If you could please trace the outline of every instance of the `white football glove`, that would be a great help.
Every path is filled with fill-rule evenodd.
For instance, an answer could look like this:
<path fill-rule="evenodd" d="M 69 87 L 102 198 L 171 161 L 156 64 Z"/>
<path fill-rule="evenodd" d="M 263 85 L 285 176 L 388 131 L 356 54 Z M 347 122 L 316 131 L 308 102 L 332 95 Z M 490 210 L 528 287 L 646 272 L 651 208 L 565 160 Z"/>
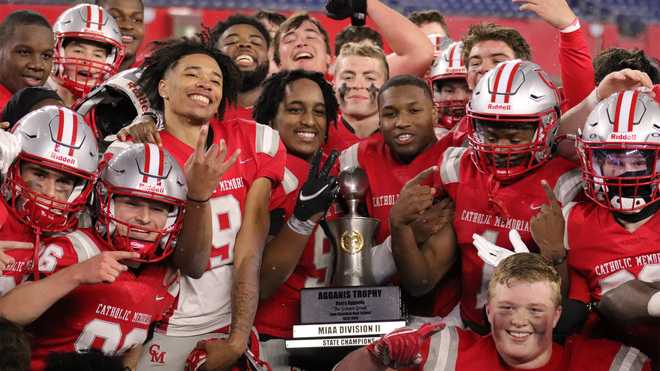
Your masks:
<path fill-rule="evenodd" d="M 2 176 L 6 174 L 10 166 L 21 151 L 21 144 L 18 138 L 12 133 L 4 130 L 0 130 L 0 171 L 2 172 Z"/>
<path fill-rule="evenodd" d="M 498 264 L 506 258 L 517 253 L 528 253 L 529 249 L 522 240 L 517 230 L 513 229 L 509 231 L 509 239 L 514 249 L 514 252 L 508 249 L 494 244 L 478 234 L 473 234 L 473 245 L 477 248 L 479 257 L 486 263 L 492 266 L 497 267 Z"/>

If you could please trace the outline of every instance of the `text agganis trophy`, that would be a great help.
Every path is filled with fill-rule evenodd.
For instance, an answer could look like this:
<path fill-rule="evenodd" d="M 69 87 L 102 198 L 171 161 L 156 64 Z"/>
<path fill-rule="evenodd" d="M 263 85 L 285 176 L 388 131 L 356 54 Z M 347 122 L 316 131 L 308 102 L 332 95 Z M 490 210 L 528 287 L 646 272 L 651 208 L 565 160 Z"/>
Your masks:
<path fill-rule="evenodd" d="M 364 171 L 360 168 L 352 168 L 342 172 L 338 179 L 341 195 L 348 207 L 347 213 L 343 216 L 327 222 L 326 232 L 335 249 L 335 263 L 332 286 L 328 288 L 308 288 L 301 291 L 300 324 L 293 327 L 293 340 L 286 340 L 286 347 L 292 353 L 304 358 L 318 357 L 317 348 L 325 348 L 324 354 L 331 348 L 335 348 L 337 353 L 350 351 L 353 347 L 366 345 L 397 328 L 405 326 L 400 288 L 395 286 L 378 286 L 373 274 L 371 261 L 372 249 L 381 247 L 374 247 L 374 237 L 379 224 L 377 219 L 361 215 L 358 207 L 363 200 L 368 188 L 368 180 Z"/>

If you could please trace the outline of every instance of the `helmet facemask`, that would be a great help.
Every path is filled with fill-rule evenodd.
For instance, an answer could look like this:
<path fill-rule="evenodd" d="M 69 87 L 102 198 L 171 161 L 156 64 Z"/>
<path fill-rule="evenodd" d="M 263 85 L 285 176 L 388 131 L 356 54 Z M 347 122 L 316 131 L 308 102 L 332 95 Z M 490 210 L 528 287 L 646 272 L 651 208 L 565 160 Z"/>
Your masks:
<path fill-rule="evenodd" d="M 477 167 L 482 171 L 492 174 L 495 179 L 502 181 L 514 179 L 542 165 L 550 160 L 554 147 L 552 140 L 558 119 L 557 112 L 553 109 L 536 115 L 515 116 L 505 115 L 489 115 L 472 113 L 468 114 L 469 125 L 468 140 L 474 151 L 473 159 Z M 496 144 L 502 138 L 507 139 L 508 144 Z"/>
<path fill-rule="evenodd" d="M 179 200 L 150 192 L 116 188 L 100 180 L 96 187 L 97 207 L 97 219 L 96 224 L 97 232 L 105 237 L 107 243 L 115 249 L 139 253 L 140 257 L 133 260 L 137 262 L 152 263 L 161 261 L 173 253 L 177 236 L 182 226 L 184 204 Z M 116 197 L 140 198 L 144 201 L 155 201 L 165 204 L 168 209 L 165 224 L 162 228 L 151 228 L 118 219 L 116 212 Z"/>
<path fill-rule="evenodd" d="M 23 223 L 35 227 L 41 231 L 50 233 L 61 232 L 74 228 L 78 222 L 78 215 L 86 206 L 86 202 L 92 190 L 96 175 L 83 172 L 55 163 L 51 163 L 41 158 L 35 158 L 25 153 L 21 153 L 9 170 L 7 179 L 3 185 L 3 195 L 8 202 L 12 211 Z M 67 199 L 63 201 L 32 190 L 21 174 L 24 163 L 29 163 L 75 176 L 77 181 Z"/>
<path fill-rule="evenodd" d="M 459 123 L 462 118 L 466 115 L 466 106 L 469 100 L 469 96 L 464 99 L 448 100 L 441 100 L 439 97 L 441 93 L 442 84 L 450 79 L 434 79 L 431 84 L 434 104 L 440 119 L 440 124 L 447 129 L 451 129 Z M 467 90 L 467 82 L 465 85 Z"/>
<path fill-rule="evenodd" d="M 660 153 L 660 146 L 655 145 L 627 143 L 626 144 L 585 142 L 578 139 L 578 152 L 583 172 L 583 177 L 586 185 L 585 190 L 587 196 L 600 205 L 621 214 L 636 214 L 646 209 L 658 200 L 658 186 L 660 182 L 658 157 Z"/>

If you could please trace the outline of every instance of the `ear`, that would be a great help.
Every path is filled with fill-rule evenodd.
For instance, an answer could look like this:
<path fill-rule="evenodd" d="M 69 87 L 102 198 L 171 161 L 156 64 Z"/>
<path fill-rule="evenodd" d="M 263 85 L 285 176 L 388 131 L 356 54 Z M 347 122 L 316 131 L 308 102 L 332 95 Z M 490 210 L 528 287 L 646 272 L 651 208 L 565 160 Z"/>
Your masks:
<path fill-rule="evenodd" d="M 169 96 L 168 87 L 167 81 L 165 79 L 161 79 L 159 82 L 158 87 L 158 92 L 159 96 L 163 98 L 163 100 L 168 100 Z"/>
<path fill-rule="evenodd" d="M 491 323 L 492 325 L 493 321 L 492 315 L 491 304 L 489 303 L 487 303 L 485 307 L 486 313 L 489 323 Z"/>
<path fill-rule="evenodd" d="M 561 316 L 562 310 L 562 308 L 560 304 L 555 311 L 553 321 L 553 328 L 555 328 Z"/>

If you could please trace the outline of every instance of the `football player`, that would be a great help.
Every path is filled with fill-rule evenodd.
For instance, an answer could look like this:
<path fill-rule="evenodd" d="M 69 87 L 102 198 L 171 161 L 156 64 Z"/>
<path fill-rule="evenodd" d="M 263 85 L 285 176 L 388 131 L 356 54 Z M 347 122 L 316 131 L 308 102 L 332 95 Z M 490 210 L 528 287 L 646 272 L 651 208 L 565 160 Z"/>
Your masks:
<path fill-rule="evenodd" d="M 493 269 L 481 260 L 472 244 L 474 233 L 500 246 L 513 249 L 507 237 L 509 229 L 516 229 L 533 252 L 540 252 L 565 272 L 565 252 L 533 244 L 529 222 L 547 200 L 541 183 L 544 179 L 562 204 L 570 202 L 581 189 L 579 172 L 571 162 L 559 157 L 553 157 L 555 133 L 559 117 L 559 95 L 545 73 L 536 65 L 530 62 L 514 60 L 501 63 L 482 77 L 473 92 L 467 111 L 469 123 L 468 147 L 451 147 L 445 151 L 440 162 L 440 185 L 409 188 L 403 191 L 390 217 L 391 229 L 401 231 L 392 235 L 392 249 L 403 286 L 424 292 L 438 281 L 437 271 L 445 268 L 440 261 L 456 251 L 461 257 L 461 315 L 464 323 L 475 331 L 485 334 L 488 330 L 484 308 L 487 297 L 487 285 Z M 439 235 L 456 233 L 456 240 L 445 238 L 431 240 L 428 253 L 418 249 L 409 224 L 412 216 L 427 207 L 435 192 L 446 192 L 453 200 L 456 206 L 453 226 Z"/>
<path fill-rule="evenodd" d="M 401 14 L 378 0 L 370 0 L 365 2 L 368 16 L 382 33 L 384 41 L 388 43 L 394 52 L 387 57 L 391 75 L 395 75 L 409 73 L 422 75 L 433 61 L 433 47 L 423 32 Z M 274 60 L 280 70 L 289 69 L 304 69 L 324 73 L 332 73 L 329 69 L 332 62 L 332 55 L 327 32 L 316 19 L 305 13 L 297 13 L 288 18 L 280 27 L 273 40 Z M 350 6 L 339 1 L 333 1 L 342 14 L 333 16 L 347 18 L 351 16 Z"/>
<path fill-rule="evenodd" d="M 217 48 L 231 58 L 244 75 L 239 91 L 237 105 L 224 114 L 226 119 L 240 118 L 251 120 L 253 107 L 261 93 L 261 85 L 268 75 L 269 67 L 268 51 L 270 46 L 270 36 L 267 30 L 257 18 L 238 14 L 230 17 L 226 20 L 217 24 L 211 35 L 212 41 Z"/>
<path fill-rule="evenodd" d="M 187 191 L 185 177 L 181 168 L 167 152 L 152 144 L 134 144 L 114 156 L 103 169 L 96 187 L 95 214 L 96 220 L 93 228 L 83 228 L 62 236 L 48 239 L 39 259 L 39 271 L 50 276 L 50 282 L 30 283 L 16 289 L 6 296 L 24 310 L 13 314 L 12 319 L 22 324 L 31 323 L 29 330 L 33 336 L 31 370 L 44 370 L 46 357 L 53 352 L 81 352 L 96 350 L 108 355 L 120 355 L 145 342 L 151 324 L 161 319 L 174 303 L 179 284 L 176 270 L 170 267 L 167 259 L 173 252 L 183 219 L 183 211 Z"/>
<path fill-rule="evenodd" d="M 625 324 L 625 339 L 653 356 L 658 356 L 658 328 L 657 313 L 653 314 L 652 306 L 647 307 L 648 301 L 632 294 L 636 287 L 647 287 L 650 294 L 660 280 L 660 237 L 658 233 L 659 183 L 660 130 L 656 126 L 660 119 L 660 108 L 650 95 L 631 90 L 612 95 L 597 106 L 588 118 L 577 140 L 577 149 L 589 202 L 571 203 L 564 207 L 565 223 L 565 247 L 570 248 L 568 263 L 571 270 L 570 298 L 586 304 L 602 302 L 597 308 L 609 314 L 607 322 L 599 321 L 596 312 L 592 312 L 586 331 L 603 334 L 614 328 L 611 323 Z M 594 226 L 598 226 L 598 238 L 594 238 Z M 644 311 L 631 309 L 644 305 Z M 630 304 L 631 310 L 625 309 Z"/>
<path fill-rule="evenodd" d="M 380 221 L 375 238 L 375 244 L 386 244 L 376 249 L 389 250 L 387 238 L 392 233 L 392 242 L 399 231 L 392 229 L 398 225 L 390 222 L 391 215 L 402 214 L 393 208 L 406 184 L 423 171 L 430 175 L 428 169 L 436 165 L 447 147 L 445 143 L 437 140 L 433 128 L 438 119 L 429 86 L 424 80 L 410 75 L 401 75 L 388 80 L 379 91 L 378 100 L 381 135 L 353 145 L 341 153 L 340 166 L 342 170 L 360 166 L 366 173 L 369 186 L 365 201 L 369 215 Z M 455 259 L 455 254 L 449 254 L 444 257 L 440 269 L 435 269 L 433 283 L 421 292 L 418 287 L 403 285 L 407 293 L 416 296 L 427 293 L 433 288 L 438 286 L 439 295 L 435 295 L 433 307 L 425 313 L 416 312 L 413 314 L 429 316 L 447 316 L 455 307 L 459 297 L 458 286 L 454 274 L 448 274 L 441 284 L 436 285 L 451 267 Z M 448 198 L 433 205 L 426 205 L 408 220 L 421 247 L 431 235 L 437 233 L 442 229 L 450 229 L 451 209 Z M 393 268 L 391 261 L 373 264 L 378 274 L 386 277 L 394 271 L 387 271 Z M 421 200 L 407 200 L 409 205 L 419 206 L 422 202 Z M 392 253 L 396 254 L 400 250 L 392 248 Z M 446 238 L 453 240 L 453 236 L 447 234 Z M 421 183 L 426 179 L 419 179 Z"/>
<path fill-rule="evenodd" d="M 51 72 L 53 60 L 53 32 L 47 20 L 37 13 L 25 10 L 20 10 L 7 15 L 0 25 L 0 111 L 13 94 L 25 87 L 43 86 Z"/>
<path fill-rule="evenodd" d="M 125 57 L 120 66 L 118 71 L 123 71 L 132 68 L 139 67 L 142 61 L 138 56 L 138 53 L 143 40 L 145 31 L 144 16 L 144 5 L 142 0 L 103 0 L 96 3 L 102 6 L 116 21 L 121 33 L 121 40 L 125 50 Z"/>
<path fill-rule="evenodd" d="M 122 37 L 117 23 L 109 13 L 99 6 L 90 4 L 80 4 L 64 11 L 58 18 L 54 24 L 53 29 L 55 36 L 55 51 L 53 63 L 53 72 L 49 80 L 49 85 L 56 90 L 68 107 L 73 107 L 74 103 L 117 72 L 124 57 L 124 47 L 122 43 Z"/>
<path fill-rule="evenodd" d="M 338 107 L 332 88 L 325 80 L 322 74 L 300 70 L 279 72 L 271 77 L 264 84 L 264 91 L 255 107 L 255 120 L 269 125 L 278 131 L 287 150 L 287 161 L 284 182 L 273 192 L 271 209 L 281 210 L 283 215 L 271 211 L 271 234 L 274 238 L 266 245 L 262 262 L 260 290 L 262 300 L 255 319 L 255 325 L 261 337 L 269 339 L 261 343 L 261 358 L 269 362 L 273 368 L 289 366 L 288 355 L 283 340 L 292 338 L 292 326 L 299 323 L 300 291 L 307 287 L 323 287 L 329 284 L 334 263 L 334 254 L 322 228 L 318 228 L 318 223 L 330 206 L 336 192 L 335 179 L 331 171 L 336 159 L 336 152 L 323 161 L 320 150 L 327 136 L 329 123 L 336 119 Z M 329 210 L 325 218 L 332 217 L 333 211 Z"/>
<path fill-rule="evenodd" d="M 434 100 L 440 119 L 439 126 L 446 129 L 452 129 L 465 115 L 465 107 L 470 97 L 471 93 L 466 80 L 467 72 L 463 58 L 463 42 L 457 42 L 448 46 L 436 60 L 431 68 L 428 78 L 429 84 L 432 88 Z"/>
<path fill-rule="evenodd" d="M 324 148 L 328 154 L 333 150 L 342 151 L 363 139 L 378 133 L 379 123 L 377 98 L 379 89 L 389 78 L 389 68 L 386 57 L 382 50 L 376 47 L 363 44 L 349 43 L 344 45 L 336 61 L 334 75 L 334 84 L 337 100 L 340 106 L 341 114 L 337 119 L 336 124 L 329 126 L 328 140 Z"/>
<path fill-rule="evenodd" d="M 492 335 L 483 336 L 455 327 L 447 327 L 443 324 L 427 324 L 418 329 L 398 329 L 366 347 L 349 354 L 335 369 L 340 370 L 385 370 L 389 368 L 416 370 L 496 370 L 526 369 L 559 371 L 564 370 L 652 370 L 648 358 L 638 350 L 607 340 L 597 340 L 576 336 L 567 340 L 563 346 L 552 342 L 552 334 L 561 314 L 560 275 L 539 254 L 521 253 L 508 257 L 499 264 L 488 284 L 487 311 L 492 330 Z"/>
<path fill-rule="evenodd" d="M 3 143 L 3 156 L 14 157 L 4 152 L 11 146 L 16 146 L 18 155 L 13 161 L 9 160 L 7 175 L 2 184 L 2 200 L 0 206 L 5 213 L 0 230 L 0 239 L 4 253 L 12 257 L 0 276 L 0 296 L 5 294 L 23 281 L 37 269 L 33 263 L 39 252 L 41 235 L 64 232 L 76 227 L 79 215 L 84 209 L 96 178 L 98 162 L 98 151 L 95 137 L 83 118 L 74 112 L 63 107 L 47 106 L 27 115 L 17 123 L 12 134 L 3 133 L 3 137 L 11 135 L 12 143 Z"/>
<path fill-rule="evenodd" d="M 184 226 L 177 251 L 174 255 L 174 263 L 188 278 L 184 276 L 176 308 L 157 329 L 140 362 L 140 368 L 148 369 L 164 367 L 156 358 L 153 362 L 148 350 L 158 349 L 165 354 L 164 363 L 167 368 L 183 369 L 187 357 L 199 341 L 223 335 L 226 339 L 204 343 L 209 369 L 230 367 L 246 351 L 259 296 L 259 272 L 262 251 L 269 228 L 269 202 L 272 189 L 283 180 L 285 161 L 285 152 L 277 132 L 270 127 L 239 119 L 220 121 L 217 117 L 222 115 L 227 104 L 235 102 L 239 87 L 239 71 L 231 59 L 209 44 L 192 40 L 173 40 L 156 49 L 145 61 L 139 82 L 155 108 L 164 112 L 165 130 L 160 133 L 162 144 L 182 166 L 186 164 L 189 188 Z M 190 158 L 195 148 L 201 149 Z"/>

